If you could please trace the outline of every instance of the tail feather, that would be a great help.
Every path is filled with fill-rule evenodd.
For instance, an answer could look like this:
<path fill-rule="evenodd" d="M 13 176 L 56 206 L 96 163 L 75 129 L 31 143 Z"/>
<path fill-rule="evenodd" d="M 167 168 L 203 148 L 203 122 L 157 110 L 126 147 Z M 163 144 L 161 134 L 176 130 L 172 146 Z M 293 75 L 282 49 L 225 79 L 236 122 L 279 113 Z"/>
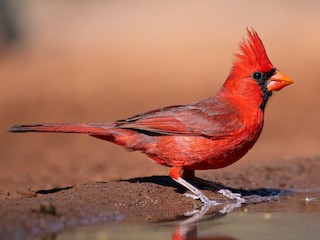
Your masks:
<path fill-rule="evenodd" d="M 41 124 L 19 125 L 15 125 L 10 128 L 9 131 L 10 132 L 14 133 L 19 132 L 43 132 L 64 133 L 78 133 L 94 135 L 105 135 L 109 133 L 108 129 L 115 126 L 111 124 L 104 124 L 82 123 L 67 123 L 65 124 Z"/>

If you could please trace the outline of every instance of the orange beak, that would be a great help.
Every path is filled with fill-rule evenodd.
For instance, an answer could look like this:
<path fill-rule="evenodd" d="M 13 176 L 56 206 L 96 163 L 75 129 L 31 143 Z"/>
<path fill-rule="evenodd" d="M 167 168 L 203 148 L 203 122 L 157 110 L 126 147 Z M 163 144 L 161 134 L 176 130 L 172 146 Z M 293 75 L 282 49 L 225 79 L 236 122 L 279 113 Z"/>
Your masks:
<path fill-rule="evenodd" d="M 276 91 L 280 90 L 284 87 L 293 83 L 295 83 L 291 79 L 283 74 L 279 71 L 277 70 L 275 74 L 269 79 L 269 82 L 267 86 L 268 91 Z"/>

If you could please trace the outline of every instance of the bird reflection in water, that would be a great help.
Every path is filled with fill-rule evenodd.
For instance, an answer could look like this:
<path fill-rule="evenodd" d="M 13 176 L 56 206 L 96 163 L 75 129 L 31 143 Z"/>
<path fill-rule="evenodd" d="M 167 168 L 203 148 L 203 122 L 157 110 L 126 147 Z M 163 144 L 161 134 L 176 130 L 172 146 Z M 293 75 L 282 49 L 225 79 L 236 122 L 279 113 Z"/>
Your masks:
<path fill-rule="evenodd" d="M 228 236 L 219 235 L 213 236 L 208 236 L 198 237 L 197 233 L 198 233 L 197 229 L 199 221 L 204 219 L 205 216 L 207 216 L 212 220 L 220 218 L 225 216 L 229 213 L 240 207 L 244 204 L 257 204 L 259 203 L 277 200 L 284 194 L 288 193 L 287 191 L 283 191 L 274 189 L 257 189 L 255 190 L 250 190 L 246 192 L 247 195 L 240 199 L 244 201 L 238 201 L 235 199 L 234 201 L 226 200 L 222 200 L 217 202 L 220 203 L 215 206 L 209 205 L 203 205 L 200 210 L 195 210 L 186 214 L 187 215 L 191 215 L 190 217 L 176 225 L 172 236 L 172 240 L 236 240 L 236 238 Z"/>
<path fill-rule="evenodd" d="M 212 219 L 217 219 L 222 217 L 231 212 L 236 208 L 241 207 L 242 203 L 237 202 L 235 203 L 228 203 L 219 205 L 213 208 L 208 205 L 203 205 L 200 210 L 196 210 L 196 211 L 188 214 L 193 214 L 193 215 L 175 226 L 174 232 L 172 236 L 172 240 L 235 240 L 237 239 L 229 236 L 218 235 L 216 236 L 208 236 L 198 237 L 197 233 L 198 233 L 197 229 L 199 221 L 211 210 L 210 217 Z"/>

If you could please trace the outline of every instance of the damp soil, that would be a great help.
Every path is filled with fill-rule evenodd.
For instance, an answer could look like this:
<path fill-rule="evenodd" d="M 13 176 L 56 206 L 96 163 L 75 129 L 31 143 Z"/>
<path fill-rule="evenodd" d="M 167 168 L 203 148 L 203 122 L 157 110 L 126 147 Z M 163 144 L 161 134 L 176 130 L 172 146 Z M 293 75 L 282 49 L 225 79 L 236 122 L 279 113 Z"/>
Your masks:
<path fill-rule="evenodd" d="M 202 204 L 198 201 L 184 196 L 185 190 L 174 182 L 167 176 L 151 176 L 106 182 L 96 182 L 49 189 L 30 189 L 23 191 L 2 193 L 0 201 L 0 232 L 7 235 L 11 233 L 23 235 L 35 235 L 69 230 L 82 226 L 87 226 L 111 223 L 150 223 L 170 221 L 181 218 L 187 213 L 200 208 Z M 224 199 L 214 191 L 221 187 L 246 195 L 257 195 L 268 196 L 280 194 L 294 194 L 304 192 L 319 192 L 318 186 L 319 180 L 320 158 L 309 158 L 307 159 L 287 159 L 277 163 L 265 163 L 253 166 L 247 169 L 239 169 L 235 172 L 226 170 L 214 175 L 200 173 L 201 177 L 211 181 L 217 185 L 217 189 L 210 189 L 199 186 L 210 199 Z"/>

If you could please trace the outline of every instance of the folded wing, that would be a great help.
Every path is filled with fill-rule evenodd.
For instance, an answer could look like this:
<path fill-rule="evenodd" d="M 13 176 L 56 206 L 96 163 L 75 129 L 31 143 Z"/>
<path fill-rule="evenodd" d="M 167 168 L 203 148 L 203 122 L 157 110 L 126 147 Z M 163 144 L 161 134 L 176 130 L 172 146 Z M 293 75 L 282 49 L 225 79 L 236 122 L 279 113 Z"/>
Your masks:
<path fill-rule="evenodd" d="M 226 106 L 226 103 L 216 102 L 212 99 L 207 100 L 190 105 L 184 105 L 172 106 L 155 110 L 141 114 L 125 119 L 117 121 L 116 126 L 120 128 L 129 129 L 149 135 L 177 135 L 200 136 L 211 138 L 222 138 L 239 133 L 243 130 L 243 125 L 241 119 L 237 110 L 231 105 Z"/>

